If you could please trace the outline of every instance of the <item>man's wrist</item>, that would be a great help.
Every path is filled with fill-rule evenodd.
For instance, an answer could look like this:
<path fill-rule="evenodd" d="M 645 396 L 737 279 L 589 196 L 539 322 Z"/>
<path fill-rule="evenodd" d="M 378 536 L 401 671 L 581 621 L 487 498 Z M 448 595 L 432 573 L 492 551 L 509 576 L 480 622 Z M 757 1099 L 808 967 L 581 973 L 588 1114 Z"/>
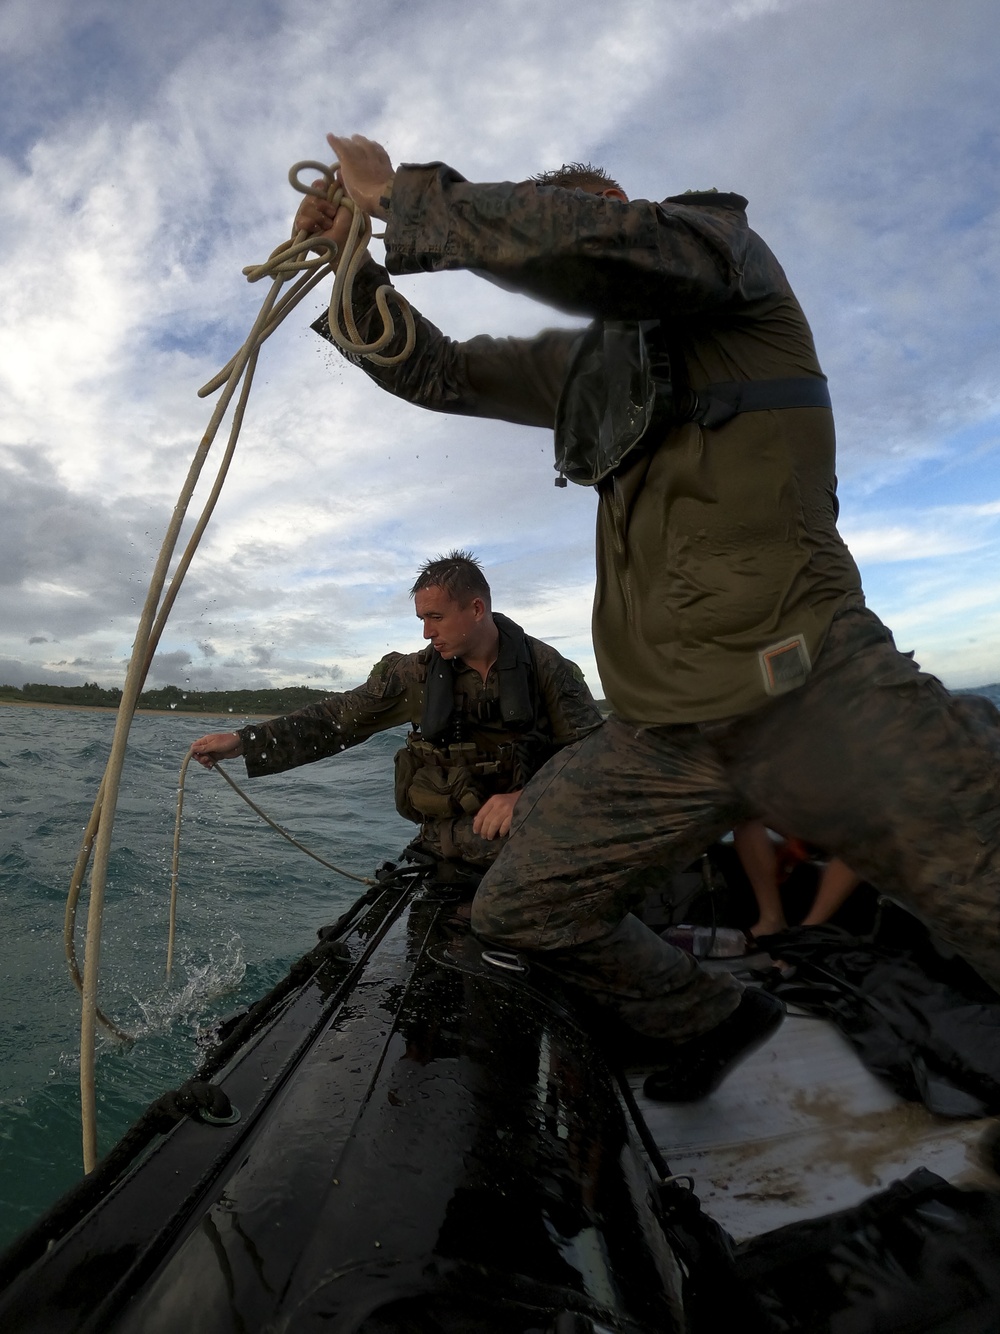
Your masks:
<path fill-rule="evenodd" d="M 376 216 L 383 220 L 387 220 L 390 209 L 395 176 L 395 172 L 383 184 L 380 189 L 377 204 L 377 211 L 373 210 Z"/>

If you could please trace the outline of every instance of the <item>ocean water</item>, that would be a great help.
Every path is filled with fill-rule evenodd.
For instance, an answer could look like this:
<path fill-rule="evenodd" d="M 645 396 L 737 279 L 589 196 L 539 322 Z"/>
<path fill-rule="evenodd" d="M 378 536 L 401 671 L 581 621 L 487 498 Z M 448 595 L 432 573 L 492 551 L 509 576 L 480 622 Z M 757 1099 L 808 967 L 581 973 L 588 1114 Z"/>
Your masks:
<path fill-rule="evenodd" d="M 134 1040 L 126 1045 L 99 1032 L 97 1070 L 99 1149 L 106 1152 L 154 1097 L 186 1080 L 199 1064 L 198 1029 L 252 1001 L 286 974 L 289 964 L 313 946 L 317 928 L 337 917 L 365 888 L 322 868 L 265 826 L 219 776 L 192 764 L 187 774 L 173 978 L 168 986 L 165 975 L 169 886 L 178 770 L 190 741 L 208 731 L 241 724 L 231 717 L 138 715 L 134 721 L 116 821 L 102 933 L 100 1005 Z M 68 974 L 62 943 L 64 906 L 75 857 L 109 753 L 115 721 L 113 713 L 0 706 L 0 1249 L 45 1210 L 82 1174 L 79 1104 L 79 997 Z M 403 848 L 414 828 L 396 814 L 392 800 L 392 758 L 402 734 L 389 732 L 335 759 L 247 783 L 241 761 L 230 762 L 231 774 L 269 815 L 325 859 L 362 876 Z M 77 949 L 82 968 L 86 896 L 78 909 Z"/>
<path fill-rule="evenodd" d="M 337 917 L 364 888 L 333 874 L 293 848 L 259 820 L 219 776 L 192 765 L 187 778 L 174 975 L 168 986 L 165 975 L 169 883 L 178 770 L 189 743 L 204 732 L 241 723 L 232 717 L 140 715 L 135 719 L 116 822 L 104 918 L 100 996 L 101 1007 L 135 1038 L 127 1045 L 99 1033 L 97 1068 L 99 1147 L 104 1153 L 157 1095 L 182 1083 L 199 1065 L 198 1030 L 253 1001 L 288 972 L 288 965 L 315 944 L 315 929 Z M 62 937 L 65 896 L 78 848 L 110 748 L 115 719 L 112 713 L 0 706 L 0 1248 L 42 1213 L 82 1173 L 79 1107 L 79 1001 L 64 960 Z M 401 742 L 398 729 L 332 760 L 246 784 L 251 796 L 276 820 L 324 858 L 362 876 L 403 848 L 414 828 L 397 815 L 392 804 L 392 757 Z M 78 912 L 77 946 L 82 965 L 86 897 Z M 980 691 L 1000 706 L 1000 685 Z M 229 766 L 237 782 L 245 778 L 239 761 Z"/>

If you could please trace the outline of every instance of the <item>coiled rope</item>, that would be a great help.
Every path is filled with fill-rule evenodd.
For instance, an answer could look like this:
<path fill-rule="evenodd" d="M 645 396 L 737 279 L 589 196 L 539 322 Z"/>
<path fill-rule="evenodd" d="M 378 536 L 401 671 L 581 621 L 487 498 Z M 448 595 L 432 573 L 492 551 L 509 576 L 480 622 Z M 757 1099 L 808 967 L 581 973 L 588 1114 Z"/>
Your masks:
<path fill-rule="evenodd" d="M 90 1172 L 97 1161 L 95 1070 L 97 1022 L 122 1039 L 129 1036 L 98 1007 L 97 998 L 104 900 L 114 820 L 131 723 L 156 648 L 187 571 L 216 504 L 233 458 L 261 345 L 304 297 L 334 269 L 339 247 L 329 238 L 300 232 L 274 250 L 265 262 L 242 270 L 251 283 L 270 276 L 272 283 L 246 340 L 223 370 L 199 391 L 200 398 L 222 390 L 204 434 L 194 454 L 169 523 L 141 613 L 118 712 L 110 756 L 80 848 L 69 887 L 64 926 L 64 946 L 71 976 L 82 996 L 80 1063 L 81 1103 L 84 1171 Z M 387 366 L 408 358 L 415 344 L 415 322 L 406 300 L 388 284 L 379 288 L 374 299 L 383 323 L 382 333 L 369 344 L 362 341 L 353 316 L 353 284 L 372 237 L 370 219 L 346 196 L 338 177 L 338 163 L 328 167 L 312 160 L 293 165 L 288 178 L 295 191 L 350 208 L 353 216 L 331 296 L 329 315 L 331 335 L 344 350 Z M 228 441 L 211 491 L 189 541 L 164 592 L 167 576 L 187 511 L 211 447 L 238 389 Z M 76 912 L 83 880 L 92 857 L 83 977 L 75 950 Z M 383 354 L 397 331 L 390 303 L 394 303 L 407 331 L 403 349 L 394 355 Z M 298 174 L 307 169 L 320 173 L 326 186 L 303 185 Z M 278 300 L 282 287 L 294 278 L 291 288 Z"/>

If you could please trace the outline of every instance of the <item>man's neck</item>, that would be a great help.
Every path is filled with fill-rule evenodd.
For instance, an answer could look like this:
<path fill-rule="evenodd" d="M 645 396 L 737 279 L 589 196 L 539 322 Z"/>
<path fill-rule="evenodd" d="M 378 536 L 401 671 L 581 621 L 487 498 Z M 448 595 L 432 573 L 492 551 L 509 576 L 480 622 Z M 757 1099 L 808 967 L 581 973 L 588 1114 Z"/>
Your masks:
<path fill-rule="evenodd" d="M 484 619 L 482 640 L 461 657 L 460 661 L 468 668 L 477 672 L 485 683 L 490 670 L 497 660 L 499 649 L 499 631 L 490 614 L 488 622 Z"/>

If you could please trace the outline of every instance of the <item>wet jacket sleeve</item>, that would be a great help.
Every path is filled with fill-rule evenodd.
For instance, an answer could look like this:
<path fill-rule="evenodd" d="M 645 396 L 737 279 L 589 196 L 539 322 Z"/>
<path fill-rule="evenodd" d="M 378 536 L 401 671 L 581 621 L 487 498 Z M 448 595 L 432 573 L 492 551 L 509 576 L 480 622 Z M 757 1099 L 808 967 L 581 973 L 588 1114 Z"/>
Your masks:
<path fill-rule="evenodd" d="M 743 198 L 734 195 L 700 196 L 686 204 L 683 197 L 661 203 L 608 199 L 585 192 L 525 183 L 473 184 L 442 163 L 403 167 L 397 170 L 386 232 L 387 268 L 393 274 L 471 269 L 502 285 L 576 314 L 622 320 L 694 315 L 758 298 L 785 280 L 772 256 L 747 225 Z"/>
<path fill-rule="evenodd" d="M 387 391 L 414 404 L 441 412 L 495 419 L 552 429 L 556 406 L 580 332 L 572 329 L 550 329 L 533 338 L 495 338 L 484 335 L 461 342 L 448 338 L 416 310 L 417 339 L 414 354 L 398 366 L 378 366 L 357 354 L 341 353 Z M 359 333 L 366 342 L 382 334 L 382 323 L 375 306 L 375 290 L 391 281 L 385 269 L 370 261 L 359 270 L 354 284 L 353 309 Z M 406 338 L 400 322 L 400 330 L 384 350 L 389 356 L 401 349 Z M 328 318 L 325 313 L 312 327 L 324 337 L 330 339 Z"/>
<path fill-rule="evenodd" d="M 580 739 L 602 724 L 603 718 L 578 666 L 549 645 L 534 638 L 529 638 L 532 655 L 535 663 L 538 684 L 551 731 L 551 737 L 555 746 L 562 747 Z"/>
<path fill-rule="evenodd" d="M 389 654 L 376 665 L 364 685 L 352 690 L 336 694 L 288 715 L 242 728 L 239 733 L 248 777 L 280 772 L 336 754 L 365 741 L 378 732 L 419 719 L 422 691 L 415 655 Z"/>

